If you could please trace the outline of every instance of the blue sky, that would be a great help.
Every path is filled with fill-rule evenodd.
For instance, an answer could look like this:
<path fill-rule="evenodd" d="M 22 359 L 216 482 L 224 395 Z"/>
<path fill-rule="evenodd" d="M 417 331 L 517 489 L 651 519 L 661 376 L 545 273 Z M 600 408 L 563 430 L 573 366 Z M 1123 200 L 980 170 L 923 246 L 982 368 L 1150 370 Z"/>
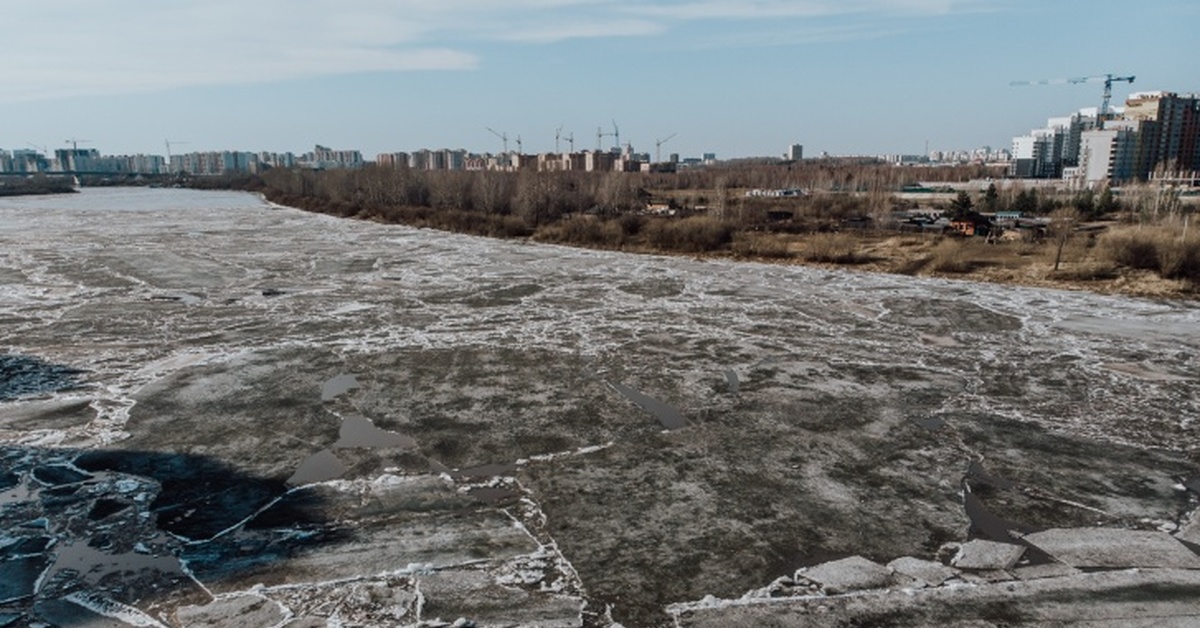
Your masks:
<path fill-rule="evenodd" d="M 554 150 L 556 128 L 574 134 L 576 149 L 596 147 L 596 127 L 618 123 L 622 142 L 651 153 L 656 139 L 676 134 L 662 149 L 687 156 L 714 151 L 721 157 L 779 155 L 790 142 L 804 143 L 806 155 L 901 152 L 998 146 L 1055 116 L 1100 103 L 1101 84 L 1012 87 L 1009 82 L 1106 74 L 1136 75 L 1136 83 L 1115 85 L 1114 103 L 1136 90 L 1200 91 L 1200 3 L 1195 0 L 794 0 L 175 0 L 57 0 L 50 2 L 0 0 L 0 37 L 6 53 L 0 68 L 0 148 L 59 147 L 70 137 L 104 153 L 165 153 L 164 139 L 178 142 L 176 151 L 232 149 L 304 152 L 316 144 L 361 149 L 369 159 L 379 152 L 443 147 L 499 152 L 502 143 L 487 128 L 522 137 L 525 152 Z"/>

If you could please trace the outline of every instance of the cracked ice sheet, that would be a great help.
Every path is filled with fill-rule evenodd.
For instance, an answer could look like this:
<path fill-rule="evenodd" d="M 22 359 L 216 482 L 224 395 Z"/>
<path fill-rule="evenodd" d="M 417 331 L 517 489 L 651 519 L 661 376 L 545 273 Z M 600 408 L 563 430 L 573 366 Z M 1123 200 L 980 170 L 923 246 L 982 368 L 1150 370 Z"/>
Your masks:
<path fill-rule="evenodd" d="M 287 478 L 305 458 L 336 443 L 341 415 L 362 414 L 380 428 L 415 439 L 419 451 L 339 450 L 349 478 L 372 478 L 388 467 L 414 474 L 531 459 L 520 471 L 572 561 L 601 601 L 653 593 L 652 603 L 699 599 L 719 571 L 732 592 L 771 580 L 808 552 L 849 550 L 895 532 L 896 544 L 919 548 L 928 532 L 892 520 L 922 522 L 933 531 L 964 526 L 955 488 L 965 456 L 944 432 L 910 431 L 915 417 L 939 416 L 974 452 L 990 446 L 989 459 L 1078 475 L 1069 488 L 1097 492 L 1098 505 L 1121 512 L 1178 510 L 1158 488 L 1185 464 L 1157 458 L 1091 476 L 1054 458 L 1067 448 L 1034 451 L 1038 439 L 1012 440 L 1028 433 L 1135 447 L 1195 448 L 1196 386 L 1199 309 L 1193 304 L 790 267 L 630 255 L 473 238 L 269 208 L 250 195 L 169 190 L 87 190 L 75 197 L 1 200 L 0 342 L 13 351 L 84 369 L 94 420 L 9 430 L 3 439 L 68 442 L 211 455 L 259 476 Z M 617 383 L 678 408 L 691 425 L 666 436 L 652 416 L 612 392 Z M 814 513 L 831 507 L 830 524 L 858 530 L 865 516 L 879 535 L 839 536 L 800 507 L 807 498 Z M 342 374 L 354 375 L 361 388 L 322 402 L 321 383 Z M 27 419 L 29 400 L 0 408 Z M 1130 486 L 1108 486 L 1111 477 L 1129 476 Z M 709 521 L 707 537 L 699 534 L 693 521 Z"/>

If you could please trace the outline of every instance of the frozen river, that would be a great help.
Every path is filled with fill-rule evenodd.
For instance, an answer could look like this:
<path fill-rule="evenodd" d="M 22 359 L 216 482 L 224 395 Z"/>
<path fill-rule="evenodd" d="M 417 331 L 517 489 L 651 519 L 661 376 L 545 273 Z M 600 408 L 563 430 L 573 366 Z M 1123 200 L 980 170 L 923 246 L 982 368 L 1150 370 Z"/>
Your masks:
<path fill-rule="evenodd" d="M 667 620 L 665 606 L 713 595 L 731 597 L 830 556 L 933 556 L 940 544 L 979 535 L 964 512 L 961 484 L 972 460 L 1006 481 L 981 497 L 1000 516 L 1036 529 L 1054 525 L 1175 526 L 1194 505 L 1179 487 L 1196 476 L 1200 310 L 1196 304 L 786 266 L 623 254 L 478 238 L 335 218 L 269 206 L 254 195 L 181 190 L 86 189 L 79 195 L 0 199 L 0 375 L 0 581 L 0 619 L 105 616 L 133 623 L 201 624 L 225 613 L 260 613 L 264 625 L 281 622 L 456 620 L 644 625 Z"/>

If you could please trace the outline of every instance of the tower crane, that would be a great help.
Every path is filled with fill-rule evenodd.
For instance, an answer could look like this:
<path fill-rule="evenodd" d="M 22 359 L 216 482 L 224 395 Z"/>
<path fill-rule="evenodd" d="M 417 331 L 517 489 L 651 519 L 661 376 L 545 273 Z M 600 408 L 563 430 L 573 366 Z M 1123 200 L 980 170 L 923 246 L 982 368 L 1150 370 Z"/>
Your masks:
<path fill-rule="evenodd" d="M 556 131 L 555 138 L 555 149 L 556 153 L 561 153 L 560 140 L 564 140 L 568 141 L 570 148 L 570 153 L 574 153 L 574 143 L 575 139 L 573 133 L 567 135 L 563 135 L 562 132 L 563 127 L 560 125 Z"/>
<path fill-rule="evenodd" d="M 172 156 L 171 149 L 172 144 L 177 144 L 175 145 L 191 143 L 186 141 L 180 141 L 164 140 L 167 155 L 167 163 L 168 167 L 170 166 L 171 156 Z"/>
<path fill-rule="evenodd" d="M 615 145 L 619 147 L 621 146 L 619 137 L 619 129 L 614 119 L 612 122 L 613 126 L 613 133 L 607 133 L 603 131 L 602 127 L 597 127 L 597 150 L 603 150 L 602 144 L 603 138 L 609 136 L 614 137 Z"/>
<path fill-rule="evenodd" d="M 1051 79 L 1036 81 L 1014 81 L 1009 84 L 1013 86 L 1030 85 L 1077 84 L 1102 81 L 1104 85 L 1102 104 L 1097 116 L 1097 127 L 1103 129 L 1105 116 L 1107 115 L 1111 98 L 1112 86 L 1113 82 L 1126 82 L 1132 84 L 1136 76 L 1117 76 L 1110 74 L 1064 79 Z"/>
<path fill-rule="evenodd" d="M 658 139 L 655 141 L 656 151 L 656 156 L 655 158 L 656 162 L 661 163 L 661 146 L 677 135 L 677 133 L 673 133 L 664 138 Z"/>
<path fill-rule="evenodd" d="M 65 144 L 72 144 L 72 151 L 77 150 L 78 143 L 90 143 L 91 140 L 70 138 L 64 141 Z"/>
<path fill-rule="evenodd" d="M 507 133 L 501 133 L 494 130 L 489 127 L 486 127 L 488 131 L 495 135 L 502 140 L 504 153 L 508 153 L 508 138 Z"/>
<path fill-rule="evenodd" d="M 522 140 L 520 135 L 518 135 L 515 140 L 517 146 L 518 151 L 517 149 L 518 154 L 523 154 Z"/>

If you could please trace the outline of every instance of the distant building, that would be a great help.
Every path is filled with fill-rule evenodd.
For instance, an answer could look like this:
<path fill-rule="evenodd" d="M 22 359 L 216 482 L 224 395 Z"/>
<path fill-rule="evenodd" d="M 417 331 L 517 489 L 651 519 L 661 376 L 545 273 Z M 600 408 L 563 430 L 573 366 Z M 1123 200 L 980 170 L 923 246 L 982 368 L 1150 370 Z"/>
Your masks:
<path fill-rule="evenodd" d="M 640 165 L 641 172 L 646 173 L 672 173 L 677 172 L 677 164 L 669 161 L 658 163 L 642 162 Z"/>
<path fill-rule="evenodd" d="M 536 170 L 538 165 L 538 156 L 518 153 L 511 153 L 511 166 L 513 170 Z"/>
<path fill-rule="evenodd" d="M 545 153 L 538 155 L 537 169 L 541 172 L 548 171 L 583 171 L 587 169 L 586 153 Z"/>
<path fill-rule="evenodd" d="M 1010 176 L 1021 178 L 1060 178 L 1065 168 L 1072 168 L 1079 164 L 1080 149 L 1083 132 L 1096 127 L 1096 117 L 1092 110 L 1085 109 L 1069 116 L 1048 119 L 1046 128 L 1031 130 L 1030 134 L 1013 138 L 1009 172 Z"/>
<path fill-rule="evenodd" d="M 259 166 L 258 157 L 255 153 L 232 151 L 211 151 L 207 152 L 195 152 L 170 156 L 170 171 L 176 173 L 181 172 L 194 175 L 216 175 L 257 172 Z"/>
<path fill-rule="evenodd" d="M 585 170 L 590 172 L 603 171 L 609 171 L 613 170 L 613 165 L 616 160 L 616 155 L 610 152 L 594 151 L 590 151 L 585 154 Z"/>
<path fill-rule="evenodd" d="M 928 163 L 929 159 L 926 155 L 906 154 L 892 154 L 888 155 L 881 155 L 879 159 L 895 165 L 911 165 Z"/>
<path fill-rule="evenodd" d="M 643 163 L 649 163 L 648 159 L 644 161 L 638 159 L 631 153 L 627 153 L 618 157 L 613 164 L 613 170 L 621 172 L 641 172 L 641 167 Z"/>
<path fill-rule="evenodd" d="M 786 159 L 795 161 L 799 161 L 803 159 L 803 146 L 800 144 L 790 144 L 786 153 Z"/>
<path fill-rule="evenodd" d="M 1060 176 L 1090 185 L 1154 178 L 1193 181 L 1200 170 L 1200 96 L 1159 91 L 1134 93 L 1127 99 L 1120 118 L 1106 121 L 1104 134 L 1097 129 L 1095 109 L 1085 110 L 1068 117 L 1050 119 L 1046 128 L 1032 131 L 1030 135 L 1014 137 L 1010 176 L 1033 178 L 1054 178 Z"/>
<path fill-rule="evenodd" d="M 11 172 L 28 173 L 46 172 L 50 170 L 50 160 L 43 154 L 37 151 L 28 149 L 14 149 L 11 155 Z"/>
<path fill-rule="evenodd" d="M 1139 178 L 1147 178 L 1157 169 L 1172 171 L 1200 171 L 1200 96 L 1195 94 L 1181 96 L 1173 92 L 1136 92 L 1127 99 L 1124 118 L 1138 123 L 1137 169 Z"/>
<path fill-rule="evenodd" d="M 562 155 L 563 170 L 576 171 L 585 171 L 587 167 L 586 153 L 567 153 Z"/>
<path fill-rule="evenodd" d="M 264 151 L 257 153 L 257 160 L 259 168 L 269 168 L 273 167 L 286 168 L 294 167 L 297 162 L 297 158 L 293 153 L 289 152 L 280 153 Z"/>
<path fill-rule="evenodd" d="M 381 153 L 376 155 L 375 163 L 382 167 L 388 167 L 392 168 L 405 169 L 409 168 L 409 154 L 404 152 L 394 152 L 392 153 Z"/>
<path fill-rule="evenodd" d="M 100 152 L 95 149 L 74 149 L 59 149 L 54 152 L 59 171 L 68 172 L 97 172 L 97 162 L 100 158 Z"/>
<path fill-rule="evenodd" d="M 347 168 L 351 169 L 360 168 L 365 164 L 360 151 L 356 150 L 335 150 L 318 144 L 305 160 L 308 166 L 317 169 L 338 169 Z"/>
<path fill-rule="evenodd" d="M 1081 161 L 1078 174 L 1083 180 L 1084 184 L 1090 186 L 1124 182 L 1134 178 L 1135 174 L 1137 139 L 1137 132 L 1128 128 L 1122 128 L 1115 122 L 1110 122 L 1103 130 L 1095 129 L 1083 132 L 1081 143 Z"/>

